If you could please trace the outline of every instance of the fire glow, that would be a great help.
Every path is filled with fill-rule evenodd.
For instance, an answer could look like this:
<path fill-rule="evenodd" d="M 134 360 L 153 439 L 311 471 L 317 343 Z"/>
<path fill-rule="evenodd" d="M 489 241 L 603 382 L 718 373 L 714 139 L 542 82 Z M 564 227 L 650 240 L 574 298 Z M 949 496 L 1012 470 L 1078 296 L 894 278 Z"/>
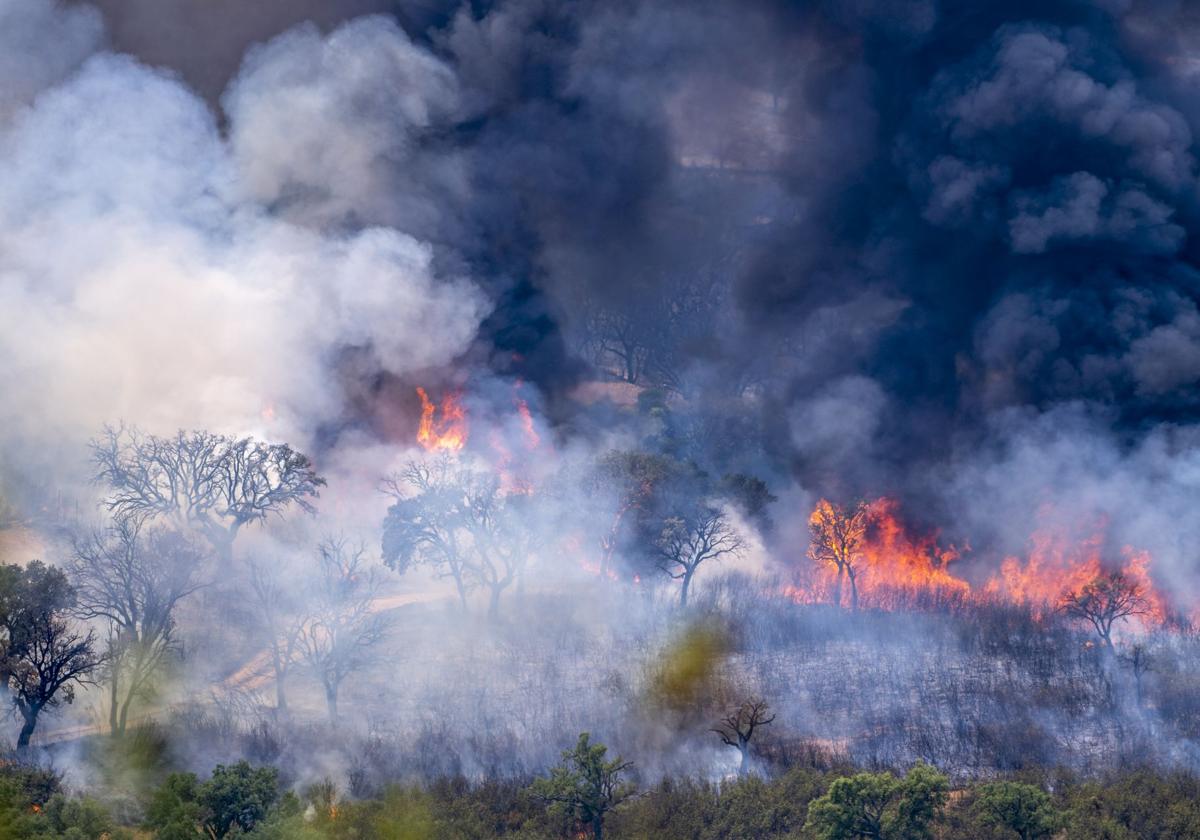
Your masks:
<path fill-rule="evenodd" d="M 443 451 L 456 452 L 462 450 L 467 440 L 468 430 L 466 414 L 459 394 L 449 394 L 442 401 L 440 406 L 436 406 L 429 398 L 424 388 L 418 386 L 416 390 L 421 401 L 422 411 L 416 440 L 428 451 Z"/>
<path fill-rule="evenodd" d="M 1149 607 L 1142 619 L 1147 625 L 1160 625 L 1168 619 L 1169 608 L 1150 575 L 1151 556 L 1128 545 L 1107 553 L 1106 524 L 1103 520 L 1090 523 L 1077 537 L 1055 523 L 1051 508 L 1043 511 L 1042 523 L 1030 538 L 1027 555 L 1005 557 L 998 570 L 977 587 L 951 569 L 969 549 L 940 546 L 937 533 L 916 537 L 901 520 L 895 499 L 881 498 L 866 507 L 866 526 L 851 558 L 853 585 L 849 573 L 844 571 L 840 597 L 836 564 L 808 559 L 807 580 L 783 588 L 784 595 L 801 604 L 848 602 L 852 585 L 862 606 L 889 609 L 929 602 L 998 602 L 1025 605 L 1040 616 L 1081 591 L 1102 574 L 1117 572 L 1143 592 Z M 838 515 L 838 510 L 822 499 L 809 518 L 817 526 L 827 517 Z"/>

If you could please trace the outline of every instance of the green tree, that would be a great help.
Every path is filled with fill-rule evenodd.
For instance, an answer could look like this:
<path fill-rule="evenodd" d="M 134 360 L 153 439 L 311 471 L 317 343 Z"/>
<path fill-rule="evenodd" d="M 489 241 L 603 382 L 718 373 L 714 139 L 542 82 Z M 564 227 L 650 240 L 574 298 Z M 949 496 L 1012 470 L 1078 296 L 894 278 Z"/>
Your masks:
<path fill-rule="evenodd" d="M 205 828 L 216 837 L 226 837 L 235 827 L 244 833 L 252 830 L 256 824 L 263 820 L 279 798 L 278 770 L 270 767 L 255 768 L 243 760 L 231 766 L 217 765 L 210 779 L 199 787 L 197 798 L 204 811 Z"/>
<path fill-rule="evenodd" d="M 981 785 L 973 807 L 979 821 L 984 825 L 1009 829 L 1023 840 L 1031 840 L 1053 836 L 1062 824 L 1061 814 L 1054 808 L 1048 793 L 1033 785 L 1008 780 Z"/>
<path fill-rule="evenodd" d="M 17 744 L 19 749 L 27 748 L 42 711 L 73 701 L 75 686 L 90 682 L 90 676 L 102 662 L 102 657 L 96 653 L 94 633 L 76 633 L 66 615 L 76 602 L 74 591 L 61 571 L 34 561 L 25 567 L 0 565 L 0 683 L 21 715 L 23 721 Z"/>
<path fill-rule="evenodd" d="M 196 836 L 202 815 L 198 799 L 200 783 L 193 773 L 171 773 L 152 795 L 146 809 L 145 826 L 154 830 L 157 840 L 186 840 Z"/>
<path fill-rule="evenodd" d="M 632 766 L 632 762 L 625 761 L 618 757 L 610 761 L 604 760 L 608 750 L 604 745 L 591 743 L 589 734 L 585 732 L 580 734 L 577 746 L 562 753 L 563 763 L 552 770 L 549 778 L 536 780 L 530 788 L 534 796 L 590 826 L 595 840 L 602 840 L 605 816 L 635 794 L 635 786 L 621 778 Z"/>
<path fill-rule="evenodd" d="M 902 780 L 889 773 L 861 773 L 834 781 L 826 794 L 811 802 L 806 828 L 821 840 L 921 840 L 932 837 L 932 826 L 941 813 L 947 799 L 948 779 L 929 765 L 918 763 L 912 767 Z"/>

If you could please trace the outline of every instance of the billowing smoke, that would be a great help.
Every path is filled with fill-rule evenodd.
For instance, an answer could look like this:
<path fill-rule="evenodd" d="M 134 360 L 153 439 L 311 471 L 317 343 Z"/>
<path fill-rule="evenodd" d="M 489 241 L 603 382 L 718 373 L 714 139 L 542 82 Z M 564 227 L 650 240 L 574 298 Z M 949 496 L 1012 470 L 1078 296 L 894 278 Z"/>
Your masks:
<path fill-rule="evenodd" d="M 407 61 L 439 100 L 450 75 L 391 24 L 371 19 L 348 27 L 323 48 L 318 37 L 301 30 L 253 58 L 229 97 L 229 125 L 223 133 L 210 109 L 177 79 L 114 54 L 79 55 L 77 69 L 46 68 L 44 90 L 21 91 L 25 102 L 8 113 L 0 140 L 3 303 L 4 374 L 6 443 L 15 446 L 58 439 L 78 443 L 105 423 L 126 419 L 153 430 L 200 427 L 235 433 L 262 431 L 310 445 L 316 430 L 343 411 L 334 365 L 349 350 L 365 356 L 370 370 L 398 374 L 447 363 L 467 348 L 489 306 L 485 295 L 465 276 L 437 272 L 432 246 L 399 228 L 372 224 L 307 225 L 288 219 L 287 195 L 309 191 L 311 213 L 346 204 L 339 189 L 368 189 L 375 164 L 425 119 L 421 96 L 397 85 L 378 104 L 410 116 L 408 123 L 363 122 L 337 106 L 342 67 L 308 63 L 304 48 L 381 55 L 360 79 L 393 73 Z M 59 42 L 81 30 L 97 41 L 95 14 L 57 11 L 47 3 L 12 4 L 3 37 Z M 315 86 L 303 94 L 283 83 L 299 60 L 310 66 Z M 296 173 L 305 159 L 307 180 Z"/>
<path fill-rule="evenodd" d="M 804 555 L 811 502 L 894 496 L 907 521 L 966 547 L 960 574 L 981 583 L 1045 522 L 1101 522 L 1111 542 L 1151 552 L 1155 580 L 1183 605 L 1194 605 L 1200 361 L 1200 277 L 1191 230 L 1197 221 L 1200 22 L 1190 4 L 1168 0 L 952 3 L 932 0 L 793 3 L 747 0 L 258 3 L 78 3 L 0 0 L 0 470 L 76 483 L 86 441 L 106 423 L 131 422 L 152 433 L 198 428 L 292 442 L 354 490 L 329 486 L 322 515 L 376 528 L 387 504 L 374 485 L 414 447 L 418 385 L 465 395 L 474 437 L 503 466 L 524 444 L 519 403 L 544 443 L 539 470 L 568 472 L 612 448 L 655 450 L 703 477 L 760 476 L 777 500 L 735 518 L 750 533 L 747 570 L 789 573 Z M 418 666 L 398 703 L 435 705 L 445 674 Z M 563 493 L 549 518 L 561 525 L 595 500 Z M 622 631 L 660 632 L 644 597 Z M 819 716 L 818 689 L 794 708 Z M 558 660 L 545 651 L 543 680 L 553 684 Z"/>

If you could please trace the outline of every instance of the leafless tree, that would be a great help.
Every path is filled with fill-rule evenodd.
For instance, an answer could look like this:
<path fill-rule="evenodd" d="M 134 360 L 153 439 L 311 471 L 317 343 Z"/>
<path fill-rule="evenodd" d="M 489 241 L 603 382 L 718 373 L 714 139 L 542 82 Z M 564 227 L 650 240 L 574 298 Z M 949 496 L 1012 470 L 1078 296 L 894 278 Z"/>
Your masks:
<path fill-rule="evenodd" d="M 811 540 L 808 552 L 810 559 L 819 566 L 827 567 L 832 566 L 836 571 L 833 600 L 835 605 L 841 606 L 843 578 L 848 579 L 851 587 L 851 609 L 857 609 L 858 597 L 856 581 L 861 561 L 861 551 L 870 518 L 870 506 L 861 500 L 847 509 L 823 499 L 818 502 L 809 520 Z"/>
<path fill-rule="evenodd" d="M 384 522 L 383 555 L 386 565 L 402 573 L 415 563 L 425 563 L 454 580 L 464 612 L 467 607 L 467 594 L 472 588 L 481 587 L 489 592 L 488 616 L 496 618 L 502 593 L 517 581 L 536 546 L 537 529 L 531 523 L 533 499 L 527 494 L 507 491 L 496 474 L 460 465 L 450 456 L 443 456 L 431 462 L 411 462 L 401 473 L 386 480 L 383 489 L 395 499 Z"/>
<path fill-rule="evenodd" d="M 375 648 L 385 637 L 390 622 L 374 602 L 379 591 L 380 579 L 368 562 L 365 547 L 360 544 L 351 545 L 345 537 L 326 537 L 318 547 L 318 571 L 314 586 L 314 597 L 299 627 L 297 649 L 301 660 L 309 666 L 324 688 L 331 725 L 337 726 L 339 691 L 346 678 L 367 665 L 373 657 Z"/>
<path fill-rule="evenodd" d="M 1117 622 L 1131 616 L 1148 614 L 1151 606 L 1143 586 L 1119 571 L 1099 574 L 1077 592 L 1065 594 L 1060 602 L 1059 607 L 1066 616 L 1087 621 L 1094 628 L 1109 653 L 1115 652 L 1111 634 Z"/>
<path fill-rule="evenodd" d="M 203 431 L 179 432 L 172 438 L 107 427 L 101 437 L 91 443 L 97 481 L 110 489 L 104 504 L 116 519 L 140 523 L 155 517 L 166 518 L 178 526 L 197 529 L 209 542 L 224 563 L 232 559 L 233 542 L 242 526 L 263 520 L 294 505 L 308 512 L 315 510 L 311 502 L 326 481 L 316 473 L 308 458 L 285 444 L 269 444 L 249 438 L 236 439 Z"/>
<path fill-rule="evenodd" d="M 738 555 L 744 550 L 745 542 L 731 524 L 728 515 L 722 510 L 707 504 L 698 504 L 687 513 L 667 518 L 657 542 L 657 560 L 659 568 L 672 578 L 682 581 L 680 605 L 686 607 L 692 578 L 704 562 L 730 555 Z"/>
<path fill-rule="evenodd" d="M 285 582 L 280 566 L 264 557 L 251 557 L 248 563 L 250 585 L 247 593 L 256 626 L 268 645 L 276 689 L 276 713 L 284 717 L 288 712 L 286 685 L 288 676 L 298 656 L 300 639 L 305 619 L 302 608 L 302 600 L 294 588 Z"/>
<path fill-rule="evenodd" d="M 749 768 L 750 744 L 756 730 L 761 727 L 769 724 L 775 720 L 775 714 L 769 714 L 769 705 L 765 700 L 754 698 L 740 703 L 736 709 L 725 715 L 711 731 L 717 734 L 725 745 L 737 748 L 740 754 L 739 775 L 745 774 Z"/>
<path fill-rule="evenodd" d="M 177 647 L 174 612 L 178 603 L 201 587 L 197 577 L 206 550 L 187 532 L 140 524 L 136 519 L 119 520 L 111 529 L 94 533 L 75 542 L 70 568 L 77 591 L 77 614 L 84 619 L 103 621 L 107 628 L 110 702 L 109 719 L 111 733 L 117 737 L 125 732 L 132 704 L 148 692 Z"/>
<path fill-rule="evenodd" d="M 1145 674 L 1154 668 L 1154 658 L 1145 644 L 1139 642 L 1129 645 L 1119 656 L 1120 661 L 1133 673 L 1137 705 L 1140 709 L 1143 704 L 1143 680 Z"/>

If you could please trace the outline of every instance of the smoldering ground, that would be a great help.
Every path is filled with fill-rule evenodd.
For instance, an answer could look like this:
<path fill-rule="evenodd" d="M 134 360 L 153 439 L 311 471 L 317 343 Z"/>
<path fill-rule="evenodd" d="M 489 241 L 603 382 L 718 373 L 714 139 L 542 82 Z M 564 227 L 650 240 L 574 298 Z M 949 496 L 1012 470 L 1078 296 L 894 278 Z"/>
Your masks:
<path fill-rule="evenodd" d="M 1021 552 L 1047 503 L 1064 519 L 1104 516 L 1114 541 L 1151 552 L 1155 577 L 1183 609 L 1195 601 L 1195 384 L 1200 375 L 1200 334 L 1194 254 L 1197 19 L 1186 2 L 945 3 L 604 3 L 264 4 L 252 14 L 225 4 L 79 4 L 0 0 L 0 340 L 4 354 L 0 444 L 6 493 L 30 516 L 64 493 L 91 519 L 97 488 L 87 484 L 86 440 L 119 420 L 158 434 L 193 428 L 292 442 L 329 474 L 320 527 L 353 532 L 374 548 L 386 505 L 376 483 L 415 453 L 416 384 L 477 394 L 475 441 L 496 433 L 519 452 L 521 436 L 508 426 L 514 383 L 526 389 L 548 448 L 535 457 L 544 467 L 650 441 L 712 474 L 758 474 L 779 498 L 761 523 L 766 569 L 784 576 L 804 561 L 806 516 L 813 497 L 898 496 L 913 524 L 974 547 L 963 572 L 985 578 L 1005 556 Z M 381 708 L 428 707 L 484 671 L 520 682 L 526 661 L 563 666 L 562 646 L 536 651 L 536 632 L 482 662 L 436 656 L 375 672 Z M 536 683 L 560 730 L 594 727 L 619 744 L 625 714 L 601 700 L 599 666 Z M 621 598 L 579 621 L 601 638 L 666 640 L 669 630 Z M 819 736 L 828 706 L 791 690 L 801 679 L 762 678 L 800 731 Z M 543 562 L 547 614 L 579 595 L 578 559 L 558 550 Z M 594 381 L 616 378 L 637 391 L 666 393 L 669 410 L 634 412 Z M 197 649 L 179 685 L 210 686 L 237 664 Z M 416 624 L 453 628 L 462 643 L 486 632 L 425 605 Z M 1072 728 L 1050 705 L 1021 719 L 1058 734 Z M 925 644 L 913 629 L 897 662 L 921 662 Z M 554 754 L 516 732 L 531 768 Z M 885 724 L 848 714 L 845 739 Z M 291 545 L 274 553 L 302 565 L 312 554 Z M 1190 734 L 1178 731 L 1170 755 L 1190 755 Z M 597 504 L 587 496 L 566 498 L 561 510 Z M 907 709 L 891 695 L 866 709 Z M 941 757 L 942 745 L 896 748 Z M 977 720 L 992 720 L 996 707 L 980 701 Z M 589 640 L 599 658 L 621 648 Z"/>

